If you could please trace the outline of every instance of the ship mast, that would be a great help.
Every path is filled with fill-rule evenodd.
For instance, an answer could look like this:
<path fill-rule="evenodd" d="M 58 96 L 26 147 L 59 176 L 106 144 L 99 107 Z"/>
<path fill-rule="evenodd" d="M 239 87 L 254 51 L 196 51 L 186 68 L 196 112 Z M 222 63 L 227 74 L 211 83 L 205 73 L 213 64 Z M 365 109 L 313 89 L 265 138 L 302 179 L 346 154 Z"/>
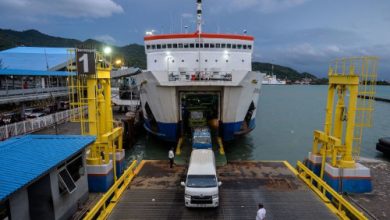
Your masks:
<path fill-rule="evenodd" d="M 197 32 L 200 34 L 202 31 L 202 0 L 197 0 Z"/>

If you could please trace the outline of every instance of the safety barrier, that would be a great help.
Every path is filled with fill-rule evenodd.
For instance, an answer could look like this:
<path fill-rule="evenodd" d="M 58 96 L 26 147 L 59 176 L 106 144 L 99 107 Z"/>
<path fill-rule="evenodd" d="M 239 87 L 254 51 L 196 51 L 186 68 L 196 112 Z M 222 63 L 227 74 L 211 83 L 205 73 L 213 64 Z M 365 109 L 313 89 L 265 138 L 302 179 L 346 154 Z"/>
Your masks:
<path fill-rule="evenodd" d="M 355 219 L 364 220 L 368 219 L 363 213 L 358 210 L 332 188 L 324 181 L 315 174 L 301 162 L 299 160 L 297 163 L 298 177 L 304 181 L 322 200 L 340 219 Z"/>
<path fill-rule="evenodd" d="M 68 110 L 59 112 L 52 114 L 23 121 L 11 124 L 8 124 L 0 127 L 0 141 L 7 139 L 14 136 L 22 135 L 34 132 L 39 130 L 53 125 L 58 123 L 62 123 L 70 120 L 70 115 L 74 114 L 78 115 L 80 112 L 78 108 L 73 110 Z"/>
<path fill-rule="evenodd" d="M 99 219 L 106 219 L 112 211 L 118 202 L 123 193 L 136 175 L 135 168 L 137 165 L 137 161 L 133 161 L 131 165 L 127 169 L 124 173 L 114 184 L 102 197 L 92 209 L 88 212 L 84 218 L 84 220 Z"/>

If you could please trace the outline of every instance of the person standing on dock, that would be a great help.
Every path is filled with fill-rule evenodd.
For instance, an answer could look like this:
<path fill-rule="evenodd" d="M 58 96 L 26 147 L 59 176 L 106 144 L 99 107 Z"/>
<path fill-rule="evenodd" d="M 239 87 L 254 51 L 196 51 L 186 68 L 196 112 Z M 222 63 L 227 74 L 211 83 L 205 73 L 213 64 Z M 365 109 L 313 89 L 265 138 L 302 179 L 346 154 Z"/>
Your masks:
<path fill-rule="evenodd" d="M 174 167 L 173 166 L 174 158 L 174 154 L 173 149 L 172 147 L 169 151 L 168 156 L 170 164 L 170 168 Z"/>
<path fill-rule="evenodd" d="M 256 217 L 256 220 L 264 220 L 266 215 L 266 211 L 262 203 L 259 203 L 258 205 L 258 209 Z"/>

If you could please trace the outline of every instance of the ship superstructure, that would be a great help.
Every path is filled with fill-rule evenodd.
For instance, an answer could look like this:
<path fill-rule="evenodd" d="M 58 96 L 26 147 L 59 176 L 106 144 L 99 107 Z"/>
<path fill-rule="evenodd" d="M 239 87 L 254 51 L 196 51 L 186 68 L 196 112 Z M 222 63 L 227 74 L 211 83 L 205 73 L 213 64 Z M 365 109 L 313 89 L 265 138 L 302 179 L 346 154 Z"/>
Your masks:
<path fill-rule="evenodd" d="M 254 37 L 246 35 L 203 33 L 201 26 L 201 13 L 202 9 L 201 0 L 197 0 L 198 26 L 196 33 L 176 34 L 148 35 L 144 37 L 147 60 L 147 72 L 143 73 L 141 85 L 141 101 L 145 119 L 145 128 L 150 132 L 168 141 L 174 141 L 188 130 L 190 116 L 200 112 L 208 122 L 213 122 L 218 127 L 223 140 L 232 140 L 237 135 L 247 133 L 255 127 L 255 116 L 262 79 L 262 74 L 252 71 L 251 65 L 254 41 Z"/>

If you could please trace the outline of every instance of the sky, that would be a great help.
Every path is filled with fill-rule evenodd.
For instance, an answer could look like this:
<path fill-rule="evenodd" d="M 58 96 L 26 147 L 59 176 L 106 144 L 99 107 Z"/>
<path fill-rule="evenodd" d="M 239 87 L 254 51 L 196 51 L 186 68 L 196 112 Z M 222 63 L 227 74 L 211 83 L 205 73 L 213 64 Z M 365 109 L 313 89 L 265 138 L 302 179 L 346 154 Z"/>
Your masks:
<path fill-rule="evenodd" d="M 244 30 L 255 37 L 255 49 L 253 57 L 255 61 L 270 62 L 291 67 L 301 72 L 309 72 L 321 77 L 326 76 L 329 64 L 336 58 L 354 56 L 372 55 L 380 58 L 378 70 L 379 74 L 378 79 L 390 80 L 390 0 L 203 0 L 203 6 L 204 32 L 243 34 Z M 195 22 L 196 0 L 0 0 L 0 28 L 19 30 L 35 29 L 50 35 L 83 40 L 91 38 L 103 41 L 107 43 L 121 46 L 134 43 L 143 44 L 143 38 L 146 31 L 155 30 L 155 34 L 184 32 L 187 25 L 189 33 L 195 31 Z"/>

